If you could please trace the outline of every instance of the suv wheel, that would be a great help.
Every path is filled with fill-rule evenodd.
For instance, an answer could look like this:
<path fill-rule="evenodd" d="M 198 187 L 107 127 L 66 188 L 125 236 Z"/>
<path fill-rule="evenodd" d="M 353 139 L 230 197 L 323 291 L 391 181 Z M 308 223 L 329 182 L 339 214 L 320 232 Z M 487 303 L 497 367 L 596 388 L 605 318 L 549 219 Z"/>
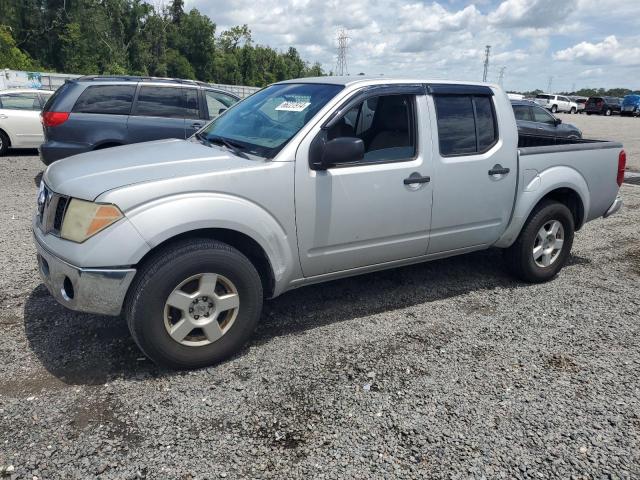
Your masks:
<path fill-rule="evenodd" d="M 532 212 L 514 244 L 506 250 L 505 255 L 509 269 L 519 278 L 530 283 L 538 283 L 550 280 L 562 269 L 569 256 L 572 245 L 574 233 L 574 222 L 572 213 L 565 205 L 555 201 L 548 200 L 540 203 Z"/>
<path fill-rule="evenodd" d="M 159 252 L 140 269 L 127 297 L 126 314 L 127 322 L 133 338 L 144 353 L 157 364 L 178 369 L 206 367 L 221 361 L 238 351 L 250 337 L 259 319 L 263 300 L 261 279 L 253 264 L 242 253 L 228 245 L 218 241 L 206 239 L 192 239 L 172 246 Z"/>
<path fill-rule="evenodd" d="M 7 135 L 4 132 L 0 131 L 0 156 L 1 156 L 5 155 L 9 147 L 9 139 Z"/>
<path fill-rule="evenodd" d="M 557 105 L 553 105 L 551 109 L 552 114 L 553 113 L 557 113 L 558 111 L 558 109 Z"/>
<path fill-rule="evenodd" d="M 606 117 L 607 116 L 611 116 L 612 112 L 611 109 L 606 109 L 604 113 Z"/>
<path fill-rule="evenodd" d="M 569 113 L 572 114 L 576 114 L 576 109 L 577 108 L 573 107 L 571 108 Z"/>

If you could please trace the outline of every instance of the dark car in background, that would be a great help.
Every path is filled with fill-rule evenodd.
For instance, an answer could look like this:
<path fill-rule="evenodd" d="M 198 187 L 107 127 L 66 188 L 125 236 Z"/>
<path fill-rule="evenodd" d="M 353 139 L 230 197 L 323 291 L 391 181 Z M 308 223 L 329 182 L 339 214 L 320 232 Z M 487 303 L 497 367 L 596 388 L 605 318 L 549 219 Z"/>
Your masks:
<path fill-rule="evenodd" d="M 585 105 L 585 111 L 588 115 L 597 114 L 608 116 L 612 115 L 614 113 L 620 113 L 621 111 L 622 103 L 620 99 L 615 97 L 589 97 Z"/>
<path fill-rule="evenodd" d="M 631 115 L 629 116 L 640 117 L 640 93 L 632 93 L 627 95 L 623 98 L 621 111 L 620 114 L 624 116 Z"/>
<path fill-rule="evenodd" d="M 40 149 L 40 155 L 43 162 L 48 165 L 57 160 L 73 155 L 93 150 L 134 143 L 170 138 L 186 139 L 240 99 L 227 91 L 215 89 L 206 83 L 187 80 L 121 76 L 87 76 L 65 82 L 44 105 L 42 116 L 45 140 Z"/>
<path fill-rule="evenodd" d="M 582 133 L 575 125 L 561 122 L 563 121 L 550 113 L 544 108 L 532 101 L 524 100 L 512 100 L 511 102 L 514 112 L 518 129 L 519 135 L 526 135 L 545 136 L 557 138 L 561 138 L 578 139 L 582 138 Z"/>

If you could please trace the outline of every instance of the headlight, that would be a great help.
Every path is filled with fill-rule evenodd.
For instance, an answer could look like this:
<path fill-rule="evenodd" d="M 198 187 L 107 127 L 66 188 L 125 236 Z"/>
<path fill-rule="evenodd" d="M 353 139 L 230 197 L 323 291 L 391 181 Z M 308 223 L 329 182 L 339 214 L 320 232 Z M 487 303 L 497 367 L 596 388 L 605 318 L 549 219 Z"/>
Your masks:
<path fill-rule="evenodd" d="M 115 205 L 107 204 L 98 204 L 73 198 L 70 202 L 65 214 L 61 230 L 61 237 L 65 239 L 80 243 L 86 240 L 123 217 L 122 213 Z"/>

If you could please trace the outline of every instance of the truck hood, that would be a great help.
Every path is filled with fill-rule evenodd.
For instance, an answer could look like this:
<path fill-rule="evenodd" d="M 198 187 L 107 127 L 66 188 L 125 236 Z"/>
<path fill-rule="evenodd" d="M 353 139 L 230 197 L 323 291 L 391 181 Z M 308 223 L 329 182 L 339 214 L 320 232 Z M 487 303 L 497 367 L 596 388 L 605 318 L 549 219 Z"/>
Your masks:
<path fill-rule="evenodd" d="M 234 155 L 222 147 L 209 147 L 195 141 L 171 139 L 129 145 L 90 152 L 73 156 L 53 163 L 45 172 L 43 177 L 46 184 L 55 192 L 86 200 L 93 200 L 105 191 L 134 184 L 222 171 L 257 165 L 257 161 L 244 159 Z"/>

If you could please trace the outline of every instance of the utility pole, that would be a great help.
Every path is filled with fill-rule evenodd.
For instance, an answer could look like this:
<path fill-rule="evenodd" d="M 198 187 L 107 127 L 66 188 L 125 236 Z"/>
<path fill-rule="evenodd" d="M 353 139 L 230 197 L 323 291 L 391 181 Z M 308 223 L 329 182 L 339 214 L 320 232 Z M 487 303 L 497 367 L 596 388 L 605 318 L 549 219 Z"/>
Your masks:
<path fill-rule="evenodd" d="M 499 74 L 499 78 L 498 82 L 501 87 L 503 87 L 504 75 L 506 68 L 504 65 L 503 67 L 501 67 Z"/>
<path fill-rule="evenodd" d="M 488 70 L 489 64 L 489 59 L 491 46 L 487 45 L 485 48 L 484 73 L 483 71 L 483 82 L 487 81 Z"/>
<path fill-rule="evenodd" d="M 549 76 L 548 81 L 547 89 L 546 93 L 551 93 L 552 84 L 553 80 L 553 76 Z"/>
<path fill-rule="evenodd" d="M 338 50 L 336 68 L 336 74 L 341 76 L 344 75 L 348 75 L 347 59 L 348 43 L 349 38 L 345 30 L 341 29 L 338 34 Z"/>

